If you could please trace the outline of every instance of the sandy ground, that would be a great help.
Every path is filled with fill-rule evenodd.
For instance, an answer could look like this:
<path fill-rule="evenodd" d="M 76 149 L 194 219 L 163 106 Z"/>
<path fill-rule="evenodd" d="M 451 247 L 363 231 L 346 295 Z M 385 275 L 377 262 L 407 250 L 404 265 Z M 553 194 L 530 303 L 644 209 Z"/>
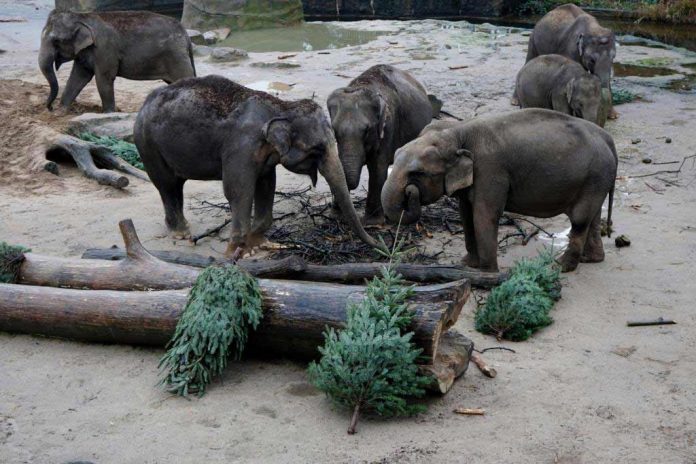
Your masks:
<path fill-rule="evenodd" d="M 661 463 L 696 464 L 696 288 L 689 264 L 696 256 L 696 166 L 688 161 L 679 173 L 637 178 L 629 177 L 677 168 L 678 164 L 656 165 L 696 154 L 696 95 L 661 90 L 654 79 L 623 79 L 619 83 L 642 93 L 644 100 L 618 107 L 620 119 L 607 125 L 619 149 L 620 165 L 614 222 L 617 231 L 631 237 L 631 248 L 618 249 L 606 238 L 606 262 L 582 265 L 564 278 L 563 297 L 553 312 L 555 323 L 524 343 L 506 343 L 517 351 L 485 353 L 500 375 L 492 381 L 470 370 L 445 398 L 431 398 L 428 412 L 412 419 L 363 421 L 356 436 L 344 433 L 350 418 L 307 383 L 304 365 L 250 361 L 232 364 L 204 398 L 187 400 L 171 396 L 155 387 L 161 350 L 84 344 L 0 333 L 0 463 L 58 463 L 81 460 L 97 463 L 282 462 Z M 153 186 L 135 179 L 121 192 L 83 179 L 74 167 L 62 164 L 60 176 L 22 171 L 32 143 L 31 131 L 38 126 L 62 127 L 64 122 L 41 109 L 48 88 L 35 66 L 40 26 L 47 13 L 46 2 L 0 2 L 0 15 L 24 14 L 27 23 L 0 23 L 0 108 L 0 164 L 0 240 L 30 246 L 35 252 L 78 257 L 85 248 L 119 243 L 117 220 L 132 217 L 147 247 L 188 249 L 187 245 L 157 237 L 164 227 L 161 203 Z M 514 75 L 524 61 L 527 38 L 520 34 L 471 33 L 467 27 L 428 21 L 409 23 L 354 23 L 350 27 L 393 31 L 368 44 L 320 54 L 306 51 L 291 59 L 302 66 L 293 69 L 253 68 L 249 63 L 276 61 L 277 53 L 255 54 L 241 65 L 214 65 L 198 58 L 198 74 L 218 73 L 247 84 L 270 80 L 296 84 L 284 98 L 315 97 L 320 101 L 372 64 L 389 63 L 410 71 L 445 102 L 445 109 L 464 117 L 508 110 Z M 684 50 L 621 46 L 616 61 L 662 58 L 675 64 L 696 61 L 695 55 Z M 136 110 L 148 92 L 161 83 L 117 81 L 117 104 L 123 110 Z M 189 182 L 185 188 L 188 208 L 198 199 L 220 199 L 222 190 L 218 182 Z M 499 343 L 473 330 L 474 297 L 456 326 L 481 348 Z M 526 247 L 511 245 L 501 260 L 503 266 L 549 242 L 539 238 Z M 675 318 L 677 326 L 626 328 L 626 319 Z M 220 218 L 186 210 L 195 233 L 218 224 Z M 78 99 L 77 112 L 99 107 L 96 89 L 92 82 Z M 461 238 L 454 237 L 440 258 L 454 262 L 464 253 Z M 283 172 L 278 189 L 287 190 L 308 184 L 307 179 Z M 194 251 L 215 254 L 225 249 L 223 240 L 206 238 Z M 451 413 L 455 407 L 485 407 L 484 417 L 462 417 Z M 547 230 L 560 231 L 567 227 L 565 218 L 539 221 Z M 62 85 L 70 71 L 68 64 L 58 72 Z"/>

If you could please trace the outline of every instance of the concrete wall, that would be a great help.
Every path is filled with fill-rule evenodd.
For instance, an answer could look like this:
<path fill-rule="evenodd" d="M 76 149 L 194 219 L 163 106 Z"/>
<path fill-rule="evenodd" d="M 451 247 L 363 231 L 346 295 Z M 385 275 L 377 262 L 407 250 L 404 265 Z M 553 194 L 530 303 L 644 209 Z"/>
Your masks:
<path fill-rule="evenodd" d="M 305 15 L 309 17 L 319 17 L 323 19 L 350 19 L 405 18 L 452 17 L 472 16 L 485 17 L 491 17 L 503 15 L 514 0 L 371 0 L 303 0 L 304 10 Z"/>
<path fill-rule="evenodd" d="M 223 27 L 227 27 L 233 30 L 245 30 L 287 26 L 302 22 L 303 18 L 302 0 L 184 0 L 182 22 L 185 27 L 190 29 L 207 30 Z"/>

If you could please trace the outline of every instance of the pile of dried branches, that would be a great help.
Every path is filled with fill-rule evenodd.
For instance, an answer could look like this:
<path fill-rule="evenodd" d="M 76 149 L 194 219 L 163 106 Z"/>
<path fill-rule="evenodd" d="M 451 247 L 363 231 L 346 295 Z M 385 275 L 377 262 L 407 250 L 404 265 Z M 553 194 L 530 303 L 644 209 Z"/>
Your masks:
<path fill-rule="evenodd" d="M 292 255 L 298 255 L 308 263 L 328 265 L 355 262 L 371 262 L 384 261 L 383 257 L 354 235 L 348 224 L 341 220 L 339 213 L 331 207 L 331 194 L 315 192 L 309 187 L 291 191 L 276 191 L 275 209 L 276 213 L 272 227 L 266 235 L 270 241 L 287 247 L 273 252 L 270 258 L 279 259 Z M 400 236 L 405 238 L 404 248 L 409 251 L 404 258 L 404 262 L 426 264 L 437 262 L 442 252 L 427 251 L 424 242 L 438 233 L 442 239 L 442 249 L 451 242 L 451 236 L 463 234 L 457 201 L 445 196 L 437 202 L 422 209 L 421 217 L 418 223 L 401 227 Z M 509 244 L 511 238 L 519 237 L 525 245 L 539 230 L 538 226 L 530 233 L 526 232 L 517 219 L 502 217 L 501 226 L 514 226 L 514 232 L 506 234 L 500 242 L 501 247 Z M 229 208 L 227 202 L 202 200 L 194 209 L 210 214 L 227 215 Z M 389 247 L 393 244 L 396 226 L 386 226 L 377 230 L 370 230 L 371 234 L 381 236 Z M 364 210 L 366 197 L 362 196 L 353 202 L 358 211 Z M 196 239 L 219 232 L 229 221 L 225 221 L 222 225 L 203 234 Z"/>

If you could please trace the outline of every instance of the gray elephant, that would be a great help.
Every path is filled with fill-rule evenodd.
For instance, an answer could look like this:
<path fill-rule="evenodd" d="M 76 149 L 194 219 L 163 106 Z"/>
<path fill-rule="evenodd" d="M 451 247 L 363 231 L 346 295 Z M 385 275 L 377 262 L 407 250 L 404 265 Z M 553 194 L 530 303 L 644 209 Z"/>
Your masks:
<path fill-rule="evenodd" d="M 189 227 L 183 213 L 183 186 L 187 179 L 204 180 L 222 180 L 224 193 L 230 205 L 232 220 L 228 254 L 240 247 L 249 250 L 262 241 L 264 232 L 271 226 L 276 180 L 275 168 L 279 163 L 292 172 L 309 175 L 315 184 L 318 170 L 326 180 L 345 218 L 363 241 L 373 246 L 378 244 L 363 229 L 351 201 L 333 132 L 324 111 L 312 100 L 284 101 L 263 92 L 252 90 L 219 76 L 209 76 L 202 78 L 191 78 L 154 90 L 147 98 L 137 117 L 134 129 L 135 142 L 151 180 L 159 192 L 164 206 L 166 225 L 175 237 L 183 238 L 189 235 Z M 252 204 L 254 208 L 253 228 L 251 224 Z"/>
<path fill-rule="evenodd" d="M 528 62 L 518 73 L 516 81 L 517 94 L 520 106 L 524 108 L 534 107 L 551 109 L 585 119 L 601 126 L 598 119 L 601 102 L 601 91 L 599 78 L 589 73 L 578 63 L 563 56 L 555 54 L 550 54 L 537 57 Z"/>
<path fill-rule="evenodd" d="M 39 55 L 39 68 L 50 84 L 50 94 L 47 101 L 47 107 L 50 111 L 59 89 L 55 72 L 63 62 L 74 60 L 73 67 L 60 101 L 60 106 L 66 109 L 94 76 L 104 112 L 116 111 L 114 92 L 114 81 L 117 76 L 137 80 L 154 80 L 161 79 L 170 84 L 182 78 L 196 76 L 191 43 L 185 30 L 178 21 L 168 17 L 148 12 L 119 12 L 77 13 L 55 11 L 50 13 L 42 33 Z"/>
<path fill-rule="evenodd" d="M 498 220 L 504 211 L 538 217 L 550 217 L 565 213 L 571 219 L 571 229 L 568 248 L 560 259 L 563 272 L 575 270 L 579 262 L 599 262 L 605 258 L 600 235 L 600 215 L 605 196 L 609 195 L 608 220 L 610 224 L 617 163 L 616 150 L 611 136 L 595 124 L 554 111 L 543 109 L 524 109 L 519 111 L 475 119 L 451 128 L 426 128 L 421 136 L 397 151 L 394 166 L 384 186 L 381 197 L 385 213 L 390 221 L 413 222 L 419 218 L 421 206 L 433 203 L 445 194 L 458 199 L 465 234 L 467 254 L 463 264 L 486 271 L 497 271 Z"/>
<path fill-rule="evenodd" d="M 337 89 L 328 97 L 327 104 L 338 145 L 339 154 L 347 179 L 348 189 L 353 190 L 358 186 L 363 166 L 368 165 L 369 183 L 364 224 L 376 225 L 383 224 L 384 218 L 380 200 L 380 194 L 396 149 L 417 137 L 421 130 L 433 119 L 433 109 L 429 97 L 422 85 L 408 73 L 388 65 L 375 65 L 356 78 L 346 87 Z"/>
<path fill-rule="evenodd" d="M 615 37 L 613 32 L 609 29 L 602 27 L 595 18 L 573 4 L 564 4 L 552 10 L 539 20 L 530 36 L 526 61 L 528 62 L 540 55 L 553 54 L 559 54 L 578 62 L 587 70 L 600 78 L 602 88 L 610 89 L 610 83 L 613 63 L 616 53 Z M 613 119 L 617 115 L 611 107 L 608 116 Z M 515 105 L 515 96 L 512 101 Z"/>

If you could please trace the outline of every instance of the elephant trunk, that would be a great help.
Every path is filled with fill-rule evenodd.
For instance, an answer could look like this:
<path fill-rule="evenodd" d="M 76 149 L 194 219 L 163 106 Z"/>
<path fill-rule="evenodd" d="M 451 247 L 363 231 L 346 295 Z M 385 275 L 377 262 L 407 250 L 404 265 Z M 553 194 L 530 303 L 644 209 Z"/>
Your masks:
<path fill-rule="evenodd" d="M 394 175 L 396 173 L 392 173 L 385 183 L 381 195 L 382 204 L 385 214 L 390 221 L 394 223 L 410 224 L 416 222 L 420 217 L 421 211 L 420 192 L 416 185 L 410 183 L 404 187 L 403 182 L 399 182 Z"/>
<path fill-rule="evenodd" d="M 56 60 L 56 50 L 46 35 L 42 40 L 39 55 L 39 66 L 42 73 L 47 80 L 50 86 L 50 93 L 46 105 L 48 110 L 52 111 L 52 105 L 58 94 L 59 87 L 54 68 L 54 64 Z"/>
<path fill-rule="evenodd" d="M 603 54 L 594 66 L 593 72 L 600 80 L 602 88 L 610 88 L 610 82 L 612 73 L 613 61 L 609 54 Z"/>
<path fill-rule="evenodd" d="M 365 158 L 364 152 L 364 148 L 361 143 L 342 143 L 339 149 L 341 163 L 346 177 L 347 186 L 350 191 L 355 190 L 358 186 L 360 181 L 361 173 Z"/>
<path fill-rule="evenodd" d="M 383 249 L 378 242 L 369 235 L 362 226 L 359 218 L 351 200 L 345 176 L 338 154 L 338 149 L 331 133 L 326 155 L 319 165 L 319 172 L 326 180 L 334 197 L 335 201 L 344 217 L 354 231 L 362 241 L 375 248 Z"/>

